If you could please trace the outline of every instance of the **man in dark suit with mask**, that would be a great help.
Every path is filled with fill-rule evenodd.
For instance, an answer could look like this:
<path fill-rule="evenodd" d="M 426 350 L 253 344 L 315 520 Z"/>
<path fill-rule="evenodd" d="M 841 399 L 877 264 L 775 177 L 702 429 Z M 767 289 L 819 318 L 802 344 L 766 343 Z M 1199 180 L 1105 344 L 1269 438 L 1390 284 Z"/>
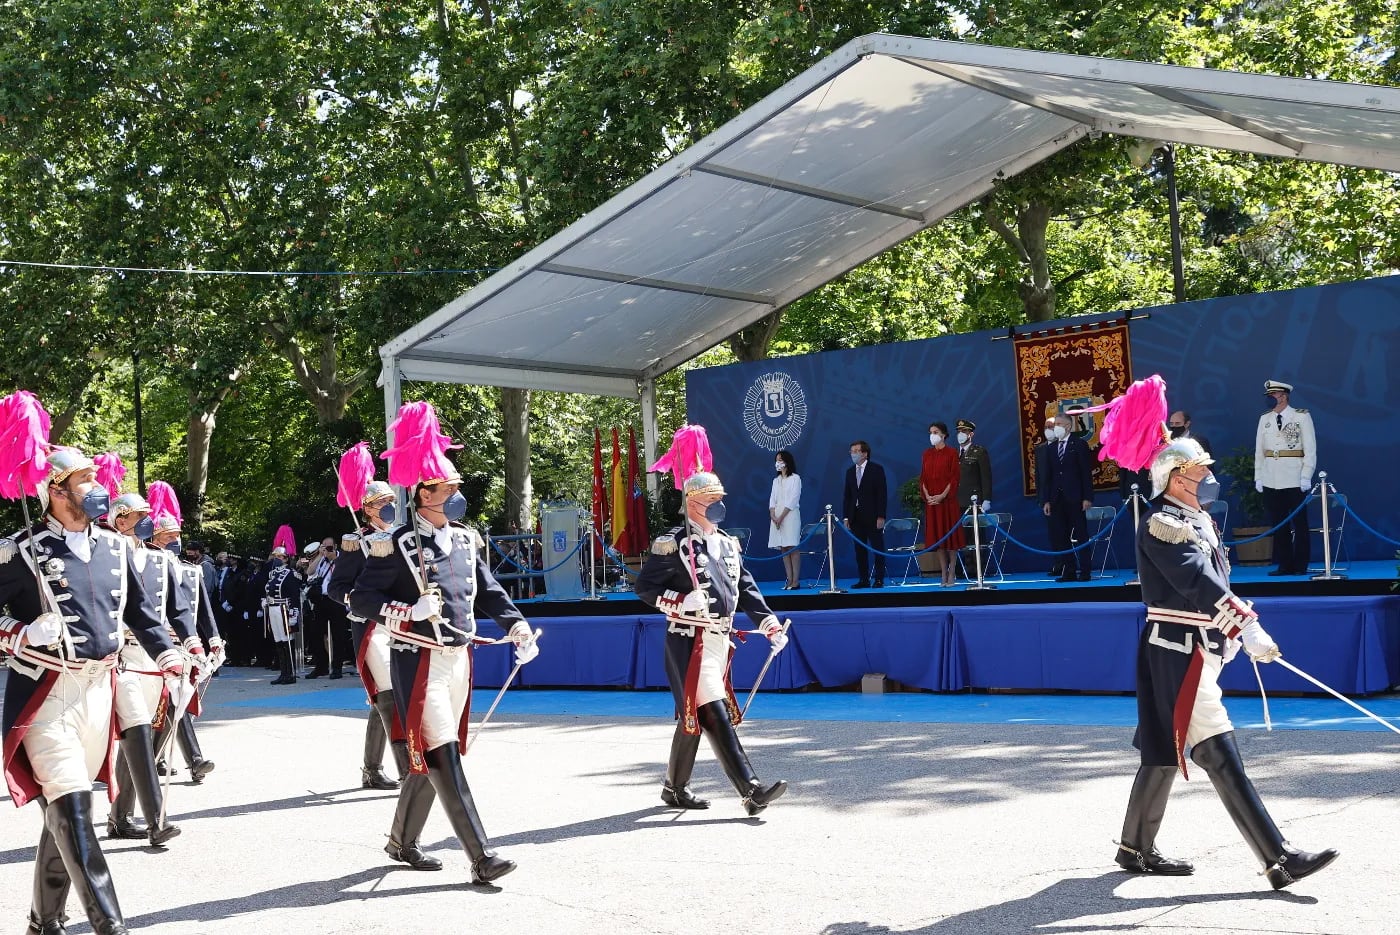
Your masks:
<path fill-rule="evenodd" d="M 1053 436 L 1046 444 L 1047 450 L 1044 455 L 1045 483 L 1039 487 L 1039 497 L 1043 512 L 1050 520 L 1051 548 L 1057 552 L 1069 549 L 1072 544 L 1083 544 L 1088 538 L 1086 511 L 1092 504 L 1092 476 L 1093 456 L 1084 440 L 1070 431 L 1071 421 L 1067 415 L 1060 414 L 1055 417 Z M 1064 571 L 1057 580 L 1063 582 L 1090 580 L 1090 550 L 1085 548 L 1066 557 Z"/>
<path fill-rule="evenodd" d="M 869 460 L 870 448 L 867 442 L 860 440 L 851 444 L 849 451 L 854 465 L 846 471 L 843 498 L 843 522 L 856 538 L 855 553 L 858 571 L 858 579 L 853 588 L 867 588 L 872 586 L 869 570 L 869 557 L 865 544 L 876 551 L 874 557 L 874 588 L 884 587 L 885 556 L 879 553 L 884 551 L 885 545 L 883 531 L 887 514 L 888 496 L 886 477 L 883 467 Z"/>

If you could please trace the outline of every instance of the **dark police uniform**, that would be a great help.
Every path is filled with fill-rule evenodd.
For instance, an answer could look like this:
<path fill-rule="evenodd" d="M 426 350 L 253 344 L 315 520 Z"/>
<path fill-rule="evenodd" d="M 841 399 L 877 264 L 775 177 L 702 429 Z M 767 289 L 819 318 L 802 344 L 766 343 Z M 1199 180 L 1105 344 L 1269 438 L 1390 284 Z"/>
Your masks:
<path fill-rule="evenodd" d="M 741 717 L 729 680 L 729 662 L 734 648 L 729 638 L 736 613 L 743 610 L 760 629 L 776 620 L 743 562 L 740 540 L 718 529 L 712 535 L 687 534 L 685 527 L 676 527 L 657 538 L 636 582 L 637 597 L 667 615 L 668 627 L 665 651 L 665 665 L 678 717 L 662 800 L 681 807 L 704 807 L 687 790 L 702 731 L 707 736 L 726 773 L 753 815 L 786 787 L 781 783 L 767 789 L 761 785 L 734 730 Z M 703 591 L 709 606 L 706 610 L 685 609 L 685 596 L 695 590 Z"/>
<path fill-rule="evenodd" d="M 1253 609 L 1230 591 L 1228 558 L 1210 515 L 1163 496 L 1160 509 L 1141 525 L 1137 539 L 1138 571 L 1147 612 L 1137 658 L 1138 729 L 1134 741 L 1141 753 L 1141 764 L 1130 798 L 1116 862 L 1129 871 L 1183 874 L 1192 872 L 1191 864 L 1162 857 L 1155 849 L 1155 839 L 1177 769 L 1187 776 L 1186 750 L 1190 747 L 1190 759 L 1206 772 L 1230 815 L 1263 865 L 1275 890 L 1320 869 L 1337 856 L 1335 850 L 1313 855 L 1289 846 L 1266 811 L 1244 769 L 1221 698 L 1218 672 L 1239 647 L 1235 638 L 1258 621 Z"/>
<path fill-rule="evenodd" d="M 487 849 L 487 839 L 462 770 L 460 754 L 465 752 L 472 680 L 471 654 L 478 607 L 506 631 L 526 620 L 491 573 L 483 555 L 483 544 L 478 533 L 456 522 L 439 529 L 419 518 L 414 526 L 407 524 L 369 537 L 369 555 L 349 595 L 350 611 L 388 628 L 391 635 L 390 672 L 396 706 L 404 728 L 410 774 L 403 784 L 387 849 L 393 858 L 420 866 L 418 840 L 435 791 L 472 862 L 474 882 L 485 882 L 515 867 Z M 412 607 L 429 587 L 439 591 L 443 610 L 437 619 L 412 620 Z"/>
<path fill-rule="evenodd" d="M 92 524 L 85 531 L 91 558 L 85 562 L 70 548 L 59 521 L 49 518 L 0 542 L 0 608 L 0 654 L 7 655 L 10 668 L 3 708 L 3 766 L 9 793 L 17 807 L 40 795 L 45 819 L 36 855 L 32 931 L 59 931 L 70 886 L 75 885 L 86 915 L 97 933 L 124 932 L 114 887 L 92 823 L 92 780 L 107 781 L 109 798 L 118 791 L 111 771 L 115 742 L 113 710 L 116 665 L 129 629 L 160 668 L 179 669 L 179 656 L 134 567 L 131 545 L 115 533 Z M 45 610 L 38 573 L 63 617 L 68 640 L 61 652 L 19 643 L 21 629 Z M 37 573 L 28 551 L 31 541 L 39 559 Z"/>

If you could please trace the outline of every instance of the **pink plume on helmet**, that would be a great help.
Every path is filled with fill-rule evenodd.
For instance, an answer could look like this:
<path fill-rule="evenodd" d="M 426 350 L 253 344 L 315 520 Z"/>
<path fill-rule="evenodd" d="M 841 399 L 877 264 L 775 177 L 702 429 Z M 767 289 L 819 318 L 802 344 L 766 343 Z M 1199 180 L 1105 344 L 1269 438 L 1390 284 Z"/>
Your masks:
<path fill-rule="evenodd" d="M 165 481 L 154 481 L 148 486 L 147 499 L 151 507 L 150 516 L 158 528 L 182 528 L 183 520 L 181 508 L 175 490 Z"/>
<path fill-rule="evenodd" d="M 41 484 L 45 482 L 48 472 L 46 457 L 49 450 L 50 417 L 38 399 L 31 392 L 21 390 L 0 399 L 0 495 L 10 500 L 37 495 Z"/>
<path fill-rule="evenodd" d="M 337 475 L 338 483 L 337 504 L 354 510 L 359 509 L 369 482 L 373 480 L 375 468 L 373 458 L 370 452 L 368 442 L 362 441 L 346 451 L 340 460 Z"/>
<path fill-rule="evenodd" d="M 1168 416 L 1165 380 L 1155 374 L 1144 380 L 1135 381 L 1123 395 L 1103 405 L 1074 411 L 1068 414 L 1108 410 L 1099 433 L 1100 445 L 1099 460 L 1111 459 L 1127 471 L 1138 471 L 1150 464 L 1170 438 L 1165 426 Z"/>
<path fill-rule="evenodd" d="M 648 467 L 648 471 L 671 471 L 676 490 L 681 490 L 687 478 L 699 471 L 711 472 L 713 468 L 713 459 L 706 431 L 700 424 L 684 424 L 675 432 L 670 450 Z"/>
<path fill-rule="evenodd" d="M 121 485 L 128 471 L 117 452 L 106 452 L 94 456 L 93 460 L 96 467 L 96 482 L 106 490 L 113 501 L 122 494 Z"/>
<path fill-rule="evenodd" d="M 274 535 L 272 545 L 272 551 L 275 552 L 279 549 L 283 550 L 289 557 L 296 554 L 295 536 L 292 529 L 288 524 L 284 524 L 279 527 Z"/>
<path fill-rule="evenodd" d="M 441 432 L 437 416 L 432 404 L 425 402 L 413 402 L 402 405 L 389 429 L 395 444 L 380 456 L 389 462 L 389 482 L 409 489 L 422 482 L 456 479 L 460 476 L 446 456 L 447 450 L 463 447 L 452 443 L 452 439 Z"/>

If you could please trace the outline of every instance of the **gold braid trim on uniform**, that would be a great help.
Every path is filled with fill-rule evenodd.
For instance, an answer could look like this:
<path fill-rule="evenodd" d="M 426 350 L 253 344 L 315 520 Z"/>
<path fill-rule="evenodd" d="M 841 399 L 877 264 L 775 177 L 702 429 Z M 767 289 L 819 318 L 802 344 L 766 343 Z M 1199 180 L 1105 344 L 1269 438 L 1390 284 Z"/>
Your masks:
<path fill-rule="evenodd" d="M 386 557 L 392 555 L 394 551 L 394 545 L 392 537 L 387 533 L 378 533 L 369 537 L 370 555 L 373 557 Z"/>
<path fill-rule="evenodd" d="M 18 547 L 14 540 L 9 538 L 0 538 L 0 564 L 5 564 L 12 560 L 18 552 Z"/>
<path fill-rule="evenodd" d="M 1193 527 L 1184 520 L 1158 512 L 1151 515 L 1148 522 L 1148 532 L 1154 537 L 1167 543 L 1180 544 L 1190 541 L 1195 538 L 1195 532 Z"/>
<path fill-rule="evenodd" d="M 677 550 L 677 544 L 674 536 L 668 534 L 657 537 L 653 542 L 651 548 L 651 553 L 657 555 L 665 555 L 674 554 Z"/>
<path fill-rule="evenodd" d="M 341 537 L 340 549 L 347 552 L 356 551 L 359 549 L 360 536 L 356 533 L 347 533 Z"/>

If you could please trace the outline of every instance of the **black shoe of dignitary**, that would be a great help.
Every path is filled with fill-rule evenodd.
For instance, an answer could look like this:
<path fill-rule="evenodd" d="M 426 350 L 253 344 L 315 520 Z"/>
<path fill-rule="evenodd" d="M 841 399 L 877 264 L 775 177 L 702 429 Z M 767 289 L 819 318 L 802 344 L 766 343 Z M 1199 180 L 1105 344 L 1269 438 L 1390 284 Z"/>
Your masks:
<path fill-rule="evenodd" d="M 1205 770 L 1232 819 L 1264 867 L 1266 876 L 1274 890 L 1281 889 L 1324 868 L 1339 856 L 1338 850 L 1330 849 L 1317 853 L 1301 851 L 1288 843 L 1266 810 L 1244 769 L 1232 731 L 1210 737 L 1193 746 L 1191 759 Z"/>
<path fill-rule="evenodd" d="M 1133 785 L 1115 860 L 1122 869 L 1135 873 L 1152 873 L 1164 875 L 1188 875 L 1193 873 L 1195 867 L 1189 862 L 1166 857 L 1158 852 L 1155 845 L 1156 836 L 1163 819 L 1168 798 L 1176 773 L 1176 766 L 1152 766 L 1142 765 L 1139 769 Z"/>

